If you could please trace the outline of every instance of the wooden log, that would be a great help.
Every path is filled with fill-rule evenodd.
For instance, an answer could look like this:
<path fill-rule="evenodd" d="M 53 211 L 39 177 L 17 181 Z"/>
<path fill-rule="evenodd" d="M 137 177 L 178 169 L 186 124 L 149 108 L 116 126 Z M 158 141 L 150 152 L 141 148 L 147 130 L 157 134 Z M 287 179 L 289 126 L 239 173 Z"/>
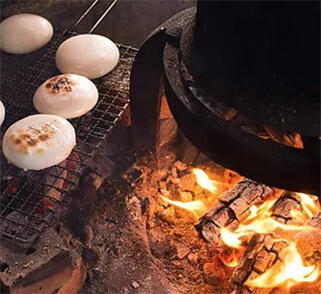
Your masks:
<path fill-rule="evenodd" d="M 220 238 L 220 228 L 225 227 L 232 230 L 236 228 L 240 222 L 246 218 L 249 214 L 249 210 L 252 205 L 258 204 L 276 195 L 277 190 L 248 179 L 243 179 L 231 189 L 221 194 L 218 201 L 200 220 L 196 227 L 196 229 L 204 240 L 211 246 L 218 247 L 221 245 Z"/>
<path fill-rule="evenodd" d="M 273 239 L 270 235 L 254 235 L 250 241 L 246 251 L 241 259 L 239 266 L 235 270 L 231 279 L 235 285 L 235 288 L 233 294 L 249 293 L 258 294 L 264 294 L 271 293 L 272 289 L 251 288 L 244 285 L 248 280 L 252 280 L 264 273 L 277 262 L 281 262 L 279 254 L 288 244 L 283 241 Z M 290 212 L 294 210 L 302 211 L 302 207 L 298 199 L 292 194 L 288 193 L 284 193 L 273 206 L 273 212 L 272 217 L 279 222 L 289 224 L 297 224 L 296 220 L 292 218 Z M 321 229 L 321 212 L 308 222 L 308 225 Z"/>

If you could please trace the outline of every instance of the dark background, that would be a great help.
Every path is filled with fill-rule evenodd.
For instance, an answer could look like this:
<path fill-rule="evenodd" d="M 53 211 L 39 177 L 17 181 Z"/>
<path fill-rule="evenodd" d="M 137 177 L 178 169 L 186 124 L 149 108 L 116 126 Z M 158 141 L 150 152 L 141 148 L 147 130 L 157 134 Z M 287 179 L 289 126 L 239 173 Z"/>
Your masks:
<path fill-rule="evenodd" d="M 174 0 L 170 1 L 158 0 L 119 0 L 113 8 L 100 24 L 94 32 L 108 37 L 117 43 L 121 43 L 138 47 L 142 42 L 154 29 L 176 13 L 184 9 L 195 5 L 195 0 Z M 63 30 L 70 27 L 77 19 L 90 5 L 95 0 L 1 0 L 1 19 L 17 13 L 35 13 L 45 17 L 52 23 L 54 27 Z M 87 32 L 99 18 L 105 10 L 112 2 L 111 0 L 100 0 L 91 12 L 75 30 L 81 33 Z"/>

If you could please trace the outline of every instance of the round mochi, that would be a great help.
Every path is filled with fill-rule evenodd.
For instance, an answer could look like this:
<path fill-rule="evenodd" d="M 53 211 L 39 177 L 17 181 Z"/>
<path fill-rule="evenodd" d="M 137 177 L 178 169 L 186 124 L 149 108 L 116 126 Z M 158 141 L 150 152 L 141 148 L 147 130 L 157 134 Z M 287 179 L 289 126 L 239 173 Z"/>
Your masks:
<path fill-rule="evenodd" d="M 17 54 L 22 54 L 29 53 L 36 50 L 40 48 L 50 41 L 53 35 L 53 28 L 50 22 L 46 19 L 38 15 L 30 14 L 18 14 L 10 17 L 6 19 L 0 23 L 0 49 L 8 53 Z"/>
<path fill-rule="evenodd" d="M 87 34 L 82 34 L 68 39 L 61 44 L 56 53 L 56 64 L 61 73 L 73 73 L 85 76 L 90 79 L 98 78 L 103 76 L 114 69 L 119 60 L 119 51 L 116 45 L 109 39 L 103 36 Z"/>
<path fill-rule="evenodd" d="M 72 125 L 65 119 L 55 115 L 39 114 L 35 114 L 27 117 L 11 125 L 3 137 L 2 146 L 3 153 L 9 162 L 20 168 L 27 170 L 39 170 L 53 166 L 58 164 L 68 157 L 76 143 L 75 131 Z"/>
<path fill-rule="evenodd" d="M 97 103 L 99 94 L 95 84 L 86 77 L 74 74 L 62 74 L 49 79 L 38 88 L 33 98 L 33 104 L 39 113 L 50 114 L 54 114 L 69 119 L 78 117 L 90 111 Z"/>
<path fill-rule="evenodd" d="M 1 126 L 4 120 L 5 116 L 5 109 L 3 104 L 1 100 L 0 101 L 0 126 Z"/>

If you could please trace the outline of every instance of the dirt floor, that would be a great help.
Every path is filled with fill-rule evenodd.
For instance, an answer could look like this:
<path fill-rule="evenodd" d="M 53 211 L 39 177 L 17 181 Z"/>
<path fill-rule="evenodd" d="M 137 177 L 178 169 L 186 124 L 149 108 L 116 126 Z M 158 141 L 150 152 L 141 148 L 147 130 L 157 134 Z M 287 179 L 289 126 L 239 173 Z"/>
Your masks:
<path fill-rule="evenodd" d="M 167 168 L 153 173 L 146 165 L 133 166 L 125 177 L 133 182 L 133 174 L 139 181 L 132 187 L 121 179 L 112 179 L 105 182 L 98 196 L 99 202 L 92 225 L 94 236 L 91 245 L 91 249 L 98 254 L 91 257 L 98 262 L 89 271 L 86 283 L 81 293 L 212 293 L 231 293 L 231 285 L 225 280 L 228 275 L 228 269 L 223 266 L 218 259 L 211 257 L 205 243 L 199 236 L 194 227 L 198 219 L 191 213 L 185 210 L 168 205 L 160 200 L 159 192 L 159 183 L 166 178 L 171 171 Z M 216 268 L 221 268 L 217 272 Z"/>
<path fill-rule="evenodd" d="M 225 266 L 221 260 L 220 252 L 212 250 L 199 235 L 195 229 L 195 225 L 198 221 L 198 217 L 184 209 L 178 208 L 169 204 L 160 197 L 169 189 L 171 196 L 172 200 L 183 200 L 179 197 L 192 197 L 188 200 L 195 200 L 199 196 L 197 188 L 184 186 L 184 177 L 190 178 L 185 183 L 191 183 L 191 175 L 189 167 L 179 164 L 172 163 L 169 168 L 155 171 L 151 171 L 150 162 L 144 160 L 130 168 L 119 178 L 110 178 L 104 182 L 103 186 L 98 193 L 98 199 L 92 224 L 93 238 L 90 247 L 84 255 L 85 262 L 90 265 L 85 285 L 80 293 L 84 294 L 99 293 L 203 293 L 217 293 L 228 294 L 233 293 L 233 284 L 229 281 L 234 269 Z M 233 186 L 239 178 L 232 174 L 227 176 L 225 171 L 220 166 L 207 166 L 207 172 L 218 181 L 225 179 L 227 185 L 220 192 Z M 307 238 L 302 233 L 300 245 L 303 256 L 310 256 L 309 245 L 315 247 L 316 252 L 320 252 L 320 245 L 319 234 L 311 235 Z M 292 293 L 300 294 L 307 293 L 312 294 L 320 289 L 320 279 L 313 285 L 303 285 L 294 288 Z M 185 192 L 177 196 L 173 188 L 179 179 L 181 189 L 194 191 L 190 195 Z M 275 293 L 271 289 L 266 292 L 260 290 L 254 293 Z M 203 196 L 206 200 L 206 194 L 203 189 Z"/>

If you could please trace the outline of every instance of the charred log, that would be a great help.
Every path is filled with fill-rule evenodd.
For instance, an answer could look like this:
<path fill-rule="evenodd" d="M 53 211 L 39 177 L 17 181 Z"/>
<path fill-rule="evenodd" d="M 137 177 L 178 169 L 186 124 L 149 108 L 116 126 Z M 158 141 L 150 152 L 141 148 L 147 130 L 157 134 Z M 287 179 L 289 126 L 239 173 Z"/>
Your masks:
<path fill-rule="evenodd" d="M 200 234 L 202 238 L 212 246 L 217 247 L 221 245 L 220 238 L 220 227 L 226 227 L 232 229 L 237 227 L 238 224 L 249 215 L 249 210 L 252 205 L 258 204 L 275 195 L 276 190 L 267 186 L 260 184 L 248 179 L 243 179 L 230 190 L 223 193 L 219 196 L 219 201 L 201 218 L 199 223 L 196 225 L 196 229 Z"/>
<path fill-rule="evenodd" d="M 243 255 L 239 265 L 234 272 L 231 279 L 235 285 L 235 289 L 233 294 L 253 293 L 257 294 L 270 293 L 271 289 L 252 288 L 244 285 L 247 281 L 252 280 L 264 273 L 276 263 L 281 262 L 280 253 L 288 244 L 283 241 L 274 239 L 269 235 L 260 236 L 255 234 L 250 241 L 247 249 Z M 290 216 L 290 212 L 295 210 L 302 211 L 300 203 L 293 194 L 288 193 L 284 193 L 274 205 L 272 217 L 279 222 L 290 224 L 296 224 L 296 220 Z M 321 229 L 321 212 L 313 218 L 307 224 L 318 229 Z"/>

